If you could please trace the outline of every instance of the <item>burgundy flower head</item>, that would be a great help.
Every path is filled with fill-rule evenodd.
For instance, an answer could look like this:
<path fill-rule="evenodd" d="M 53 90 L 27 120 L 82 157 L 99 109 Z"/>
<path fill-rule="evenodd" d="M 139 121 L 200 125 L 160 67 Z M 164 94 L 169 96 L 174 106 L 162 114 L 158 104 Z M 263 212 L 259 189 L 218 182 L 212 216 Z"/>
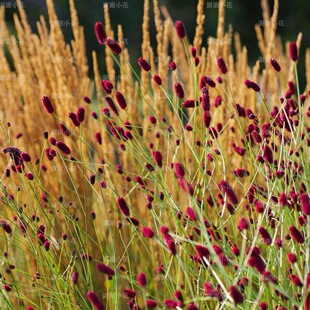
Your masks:
<path fill-rule="evenodd" d="M 67 155 L 71 154 L 71 150 L 70 149 L 65 143 L 61 141 L 57 141 L 56 143 L 56 147 L 60 150 L 65 154 Z"/>
<path fill-rule="evenodd" d="M 107 45 L 113 53 L 118 55 L 121 54 L 122 50 L 121 46 L 114 40 L 109 38 L 105 40 Z"/>
<path fill-rule="evenodd" d="M 273 58 L 271 58 L 270 61 L 271 66 L 273 67 L 275 71 L 279 72 L 281 71 L 281 67 L 277 61 Z"/>
<path fill-rule="evenodd" d="M 185 108 L 193 108 L 199 105 L 199 102 L 191 99 L 189 99 L 185 100 L 182 104 L 182 107 Z"/>
<path fill-rule="evenodd" d="M 184 98 L 184 92 L 183 88 L 181 84 L 177 82 L 176 84 L 175 82 L 174 88 L 177 98 L 182 99 Z"/>
<path fill-rule="evenodd" d="M 79 277 L 78 271 L 77 273 L 76 271 L 72 273 L 71 279 L 74 284 L 77 284 L 78 280 L 78 275 Z"/>
<path fill-rule="evenodd" d="M 150 309 L 156 308 L 157 306 L 157 302 L 155 300 L 147 299 L 146 302 L 146 307 Z"/>
<path fill-rule="evenodd" d="M 94 308 L 96 310 L 104 310 L 105 307 L 104 306 L 97 295 L 92 291 L 88 291 L 87 294 L 87 298 L 90 302 Z"/>
<path fill-rule="evenodd" d="M 77 127 L 80 125 L 80 121 L 79 123 L 77 116 L 74 112 L 69 112 L 69 113 L 68 115 L 74 125 Z"/>
<path fill-rule="evenodd" d="M 137 280 L 138 284 L 142 287 L 146 286 L 147 282 L 147 280 L 145 274 L 141 272 L 141 274 L 140 272 L 137 276 Z"/>
<path fill-rule="evenodd" d="M 239 223 L 237 228 L 241 231 L 244 230 L 248 229 L 249 225 L 247 220 L 245 219 L 247 218 L 242 217 L 241 219 L 240 217 Z"/>
<path fill-rule="evenodd" d="M 205 87 L 202 88 L 202 92 L 201 105 L 203 110 L 206 111 L 210 111 L 210 98 L 208 89 Z"/>
<path fill-rule="evenodd" d="M 151 70 L 151 66 L 150 65 L 144 58 L 140 57 L 139 59 L 138 57 L 138 64 L 141 68 L 142 69 L 145 71 L 147 71 L 147 72 Z"/>
<path fill-rule="evenodd" d="M 154 233 L 149 227 L 145 226 L 144 226 L 141 231 L 144 237 L 148 238 L 152 238 L 154 237 Z"/>
<path fill-rule="evenodd" d="M 112 98 L 108 96 L 105 97 L 107 104 L 108 104 L 110 108 L 117 117 L 119 114 L 119 113 L 114 102 Z"/>
<path fill-rule="evenodd" d="M 83 107 L 79 107 L 76 114 L 77 116 L 77 120 L 80 122 L 78 123 L 82 123 L 84 121 L 85 115 L 85 109 Z"/>
<path fill-rule="evenodd" d="M 181 178 L 185 176 L 185 170 L 182 164 L 177 162 L 178 163 L 174 163 L 174 171 L 175 175 L 177 178 Z"/>
<path fill-rule="evenodd" d="M 290 233 L 290 235 L 297 243 L 302 244 L 305 242 L 305 239 L 302 233 L 302 232 L 299 231 L 295 226 L 291 226 L 289 229 Z"/>
<path fill-rule="evenodd" d="M 243 303 L 244 298 L 242 294 L 235 286 L 231 286 L 230 289 L 230 294 L 235 303 L 235 304 L 239 304 Z"/>
<path fill-rule="evenodd" d="M 235 205 L 238 204 L 238 199 L 233 189 L 227 181 L 223 180 L 218 184 L 218 185 L 221 191 L 223 191 L 227 196 L 231 203 Z"/>
<path fill-rule="evenodd" d="M 96 267 L 98 271 L 102 272 L 103 273 L 104 273 L 109 276 L 113 276 L 115 275 L 115 271 L 110 267 L 106 265 L 103 263 L 98 263 Z"/>
<path fill-rule="evenodd" d="M 182 190 L 192 196 L 193 196 L 194 192 L 194 188 L 192 186 L 188 181 L 183 178 L 178 178 L 178 181 L 180 186 Z"/>
<path fill-rule="evenodd" d="M 153 156 L 155 163 L 156 161 L 157 166 L 161 168 L 162 166 L 162 155 L 160 151 L 153 151 Z"/>
<path fill-rule="evenodd" d="M 117 200 L 118 205 L 121 211 L 125 216 L 129 216 L 130 215 L 130 211 L 128 206 L 126 202 L 123 197 L 118 197 Z"/>
<path fill-rule="evenodd" d="M 308 194 L 306 193 L 302 193 L 300 196 L 300 200 L 302 207 L 302 211 L 305 215 L 310 216 L 310 198 Z"/>
<path fill-rule="evenodd" d="M 9 224 L 4 220 L 0 220 L 0 227 L 2 227 L 4 231 L 8 234 L 9 234 L 13 231 L 12 230 Z"/>
<path fill-rule="evenodd" d="M 221 57 L 220 56 L 217 60 L 217 64 L 219 69 L 222 74 L 226 74 L 227 73 L 227 69 L 224 59 Z"/>
<path fill-rule="evenodd" d="M 123 292 L 124 296 L 125 296 L 132 299 L 133 298 L 135 298 L 136 294 L 137 293 L 133 290 L 128 288 L 125 288 Z"/>
<path fill-rule="evenodd" d="M 293 60 L 295 63 L 298 59 L 298 51 L 297 46 L 295 42 L 291 42 L 289 45 L 289 53 L 291 60 Z"/>
<path fill-rule="evenodd" d="M 178 20 L 175 24 L 175 27 L 177 35 L 180 39 L 183 39 L 186 35 L 186 30 L 184 25 L 183 22 L 179 21 Z"/>
<path fill-rule="evenodd" d="M 54 109 L 49 97 L 47 96 L 43 96 L 42 99 L 42 103 L 44 107 L 49 114 L 52 114 L 54 111 Z"/>
<path fill-rule="evenodd" d="M 97 39 L 99 43 L 99 44 L 103 45 L 105 42 L 107 38 L 107 37 L 103 24 L 100 22 L 96 22 L 94 28 Z"/>
<path fill-rule="evenodd" d="M 119 107 L 122 109 L 126 109 L 127 105 L 126 101 L 122 93 L 118 91 L 115 94 L 115 98 L 118 103 Z"/>
<path fill-rule="evenodd" d="M 157 74 L 156 73 L 153 77 L 153 79 L 154 83 L 158 85 L 162 85 L 162 81 L 161 77 Z"/>
<path fill-rule="evenodd" d="M 70 136 L 71 132 L 70 131 L 66 126 L 64 123 L 60 123 L 59 126 L 61 132 L 66 136 Z"/>

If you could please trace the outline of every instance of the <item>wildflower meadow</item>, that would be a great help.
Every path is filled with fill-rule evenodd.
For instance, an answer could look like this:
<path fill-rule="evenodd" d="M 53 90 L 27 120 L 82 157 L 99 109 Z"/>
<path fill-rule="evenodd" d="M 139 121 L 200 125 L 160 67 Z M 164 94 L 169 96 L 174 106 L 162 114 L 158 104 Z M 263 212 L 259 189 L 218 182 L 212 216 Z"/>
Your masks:
<path fill-rule="evenodd" d="M 18 14 L 14 14 L 14 30 L 7 26 L 4 6 L 0 7 L 0 51 L 0 151 L 1 165 L 0 194 L 0 309 L 54 310 L 153 309 L 283 309 L 310 310 L 310 49 L 303 45 L 302 32 L 284 43 L 277 34 L 279 0 L 275 0 L 270 9 L 266 0 L 261 0 L 265 26 L 253 25 L 253 34 L 257 39 L 260 55 L 254 66 L 249 65 L 247 47 L 243 45 L 241 37 L 231 26 L 225 29 L 225 0 L 219 0 L 216 37 L 210 36 L 204 26 L 206 1 L 198 0 L 195 4 L 197 11 L 194 37 L 189 39 L 186 23 L 171 16 L 158 0 L 145 0 L 142 28 L 142 43 L 137 60 L 130 56 L 130 47 L 125 44 L 126 28 L 112 26 L 107 4 L 98 3 L 98 10 L 102 10 L 102 18 L 93 25 L 80 25 L 74 0 L 69 0 L 72 34 L 70 42 L 66 41 L 52 0 L 47 0 L 48 18 L 38 17 L 35 30 L 30 27 L 27 17 L 27 7 L 17 0 Z M 86 58 L 85 27 L 93 28 L 93 39 L 101 48 L 100 54 L 93 50 L 91 62 Z M 150 24 L 155 25 L 156 46 L 151 46 Z M 305 57 L 305 69 L 298 66 L 302 50 Z M 305 74 L 306 86 L 300 84 L 300 69 Z M 105 70 L 98 70 L 103 60 Z"/>

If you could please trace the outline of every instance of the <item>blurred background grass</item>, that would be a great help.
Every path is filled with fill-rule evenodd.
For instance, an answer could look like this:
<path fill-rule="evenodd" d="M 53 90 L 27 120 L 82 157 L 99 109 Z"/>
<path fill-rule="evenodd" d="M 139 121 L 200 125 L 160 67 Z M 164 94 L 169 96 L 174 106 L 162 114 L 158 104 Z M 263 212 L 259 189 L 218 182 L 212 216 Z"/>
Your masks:
<path fill-rule="evenodd" d="M 104 51 L 95 38 L 93 27 L 96 21 L 103 21 L 103 4 L 107 2 L 110 9 L 111 20 L 115 33 L 118 24 L 122 24 L 124 31 L 125 42 L 131 56 L 132 64 L 136 64 L 136 60 L 140 55 L 140 49 L 142 38 L 143 0 L 112 1 L 90 0 L 74 0 L 79 16 L 80 24 L 84 26 L 91 77 L 93 75 L 92 68 L 91 53 L 93 49 L 97 51 L 101 73 L 105 75 L 104 57 L 100 57 Z M 234 31 L 240 34 L 242 44 L 248 48 L 249 65 L 254 65 L 255 61 L 260 59 L 261 55 L 257 45 L 257 41 L 253 25 L 264 23 L 262 15 L 260 0 L 255 0 L 250 3 L 246 0 L 232 0 L 226 2 L 225 31 L 230 23 Z M 302 47 L 299 64 L 301 84 L 301 90 L 305 87 L 304 66 L 305 49 L 310 46 L 310 7 L 305 0 L 297 0 L 293 2 L 289 0 L 281 0 L 279 13 L 277 34 L 281 36 L 283 44 L 287 41 L 295 41 L 299 32 L 303 33 Z M 196 12 L 197 0 L 158 0 L 159 4 L 166 6 L 173 20 L 182 20 L 185 24 L 190 42 L 193 40 L 196 22 Z M 207 1 L 205 3 L 205 35 L 204 46 L 206 46 L 208 36 L 216 36 L 218 5 L 218 1 Z M 29 22 L 33 30 L 36 31 L 36 22 L 41 14 L 45 16 L 47 11 L 45 0 L 23 0 L 23 5 L 27 13 Z M 72 35 L 68 0 L 54 0 L 56 11 L 68 43 Z M 7 21 L 13 25 L 13 14 L 18 11 L 14 5 L 15 1 L 0 1 L 0 5 L 6 6 Z M 151 44 L 155 47 L 155 25 L 151 17 Z M 273 1 L 268 1 L 272 12 Z M 152 9 L 152 0 L 149 1 Z"/>

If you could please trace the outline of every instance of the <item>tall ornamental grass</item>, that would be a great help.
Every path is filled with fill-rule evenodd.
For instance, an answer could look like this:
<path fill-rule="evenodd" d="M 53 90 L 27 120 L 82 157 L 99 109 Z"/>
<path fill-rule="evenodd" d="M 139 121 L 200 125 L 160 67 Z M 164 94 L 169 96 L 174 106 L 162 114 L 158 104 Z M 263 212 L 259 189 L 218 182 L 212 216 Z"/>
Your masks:
<path fill-rule="evenodd" d="M 160 7 L 157 0 L 144 0 L 141 53 L 139 59 L 132 59 L 123 39 L 127 31 L 120 26 L 112 30 L 107 4 L 103 11 L 103 20 L 83 27 L 92 27 L 94 31 L 93 39 L 103 48 L 100 54 L 92 53 L 94 80 L 90 77 L 83 28 L 79 23 L 73 0 L 69 0 L 73 40 L 66 44 L 52 1 L 47 0 L 48 22 L 42 17 L 38 20 L 36 34 L 30 28 L 24 8 L 17 0 L 19 14 L 14 16 L 16 36 L 11 34 L 6 24 L 4 8 L 0 10 L 1 43 L 0 48 L 1 137 L 1 183 L 0 216 L 1 271 L 0 309 L 256 309 L 310 309 L 310 181 L 309 149 L 310 145 L 310 49 L 306 49 L 305 90 L 299 85 L 298 64 L 302 39 L 302 32 L 285 44 L 276 33 L 279 1 L 275 0 L 271 16 L 266 0 L 262 0 L 262 15 L 265 21 L 265 27 L 255 26 L 260 54 L 253 68 L 248 63 L 247 49 L 231 25 L 225 30 L 225 0 L 219 0 L 218 21 L 216 38 L 204 33 L 204 0 L 198 0 L 195 36 L 190 40 L 183 22 L 172 18 L 164 7 Z M 156 48 L 151 47 L 150 24 L 156 27 Z M 98 68 L 103 59 L 106 69 L 101 73 Z"/>

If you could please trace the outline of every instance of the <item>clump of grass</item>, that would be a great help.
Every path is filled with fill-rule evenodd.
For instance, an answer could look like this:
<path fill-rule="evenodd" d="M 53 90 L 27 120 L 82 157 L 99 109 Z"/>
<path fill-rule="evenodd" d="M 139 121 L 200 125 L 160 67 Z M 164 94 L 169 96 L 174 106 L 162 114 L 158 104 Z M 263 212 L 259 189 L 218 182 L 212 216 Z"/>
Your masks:
<path fill-rule="evenodd" d="M 31 33 L 24 10 L 20 7 L 20 18 L 14 16 L 18 39 L 28 38 L 28 45 L 9 49 L 15 68 L 10 70 L 4 51 L 0 49 L 3 74 L 26 74 L 31 78 L 25 83 L 0 82 L 4 97 L 3 113 L 12 112 L 12 97 L 23 112 L 22 123 L 12 115 L 1 126 L 3 133 L 1 219 L 2 273 L 1 305 L 5 309 L 121 309 L 156 308 L 183 309 L 246 309 L 250 308 L 309 309 L 310 298 L 309 247 L 310 224 L 309 171 L 309 92 L 299 88 L 297 65 L 302 34 L 283 51 L 275 27 L 255 28 L 264 63 L 257 61 L 253 69 L 248 66 L 246 48 L 242 46 L 239 35 L 231 30 L 224 32 L 224 5 L 219 5 L 217 38 L 209 37 L 207 47 L 203 43 L 203 1 L 198 1 L 196 34 L 192 45 L 186 35 L 186 26 L 180 21 L 174 23 L 165 8 L 160 9 L 157 0 L 153 1 L 157 45 L 155 51 L 150 47 L 149 21 L 149 0 L 144 3 L 142 55 L 136 60 L 130 59 L 128 49 L 122 44 L 123 30 L 118 26 L 116 37 L 111 27 L 108 9 L 104 7 L 104 23 L 98 21 L 94 26 L 94 38 L 104 47 L 106 66 L 105 79 L 99 74 L 97 56 L 93 53 L 96 93 L 93 97 L 86 61 L 83 29 L 79 26 L 73 0 L 70 4 L 74 39 L 70 45 L 65 44 L 60 27 L 50 21 L 56 19 L 52 1 L 48 0 L 50 31 L 42 17 L 38 25 L 38 36 Z M 272 17 L 262 0 L 263 15 L 271 22 L 267 25 L 276 25 L 278 4 L 276 0 Z M 52 96 L 57 91 L 76 93 L 75 100 Z M 58 57 L 75 57 L 76 61 L 65 65 L 52 61 Z M 133 71 L 133 61 L 139 65 L 140 72 Z M 5 27 L 4 14 L 1 10 L 1 25 Z M 233 38 L 236 58 L 230 43 Z"/>

